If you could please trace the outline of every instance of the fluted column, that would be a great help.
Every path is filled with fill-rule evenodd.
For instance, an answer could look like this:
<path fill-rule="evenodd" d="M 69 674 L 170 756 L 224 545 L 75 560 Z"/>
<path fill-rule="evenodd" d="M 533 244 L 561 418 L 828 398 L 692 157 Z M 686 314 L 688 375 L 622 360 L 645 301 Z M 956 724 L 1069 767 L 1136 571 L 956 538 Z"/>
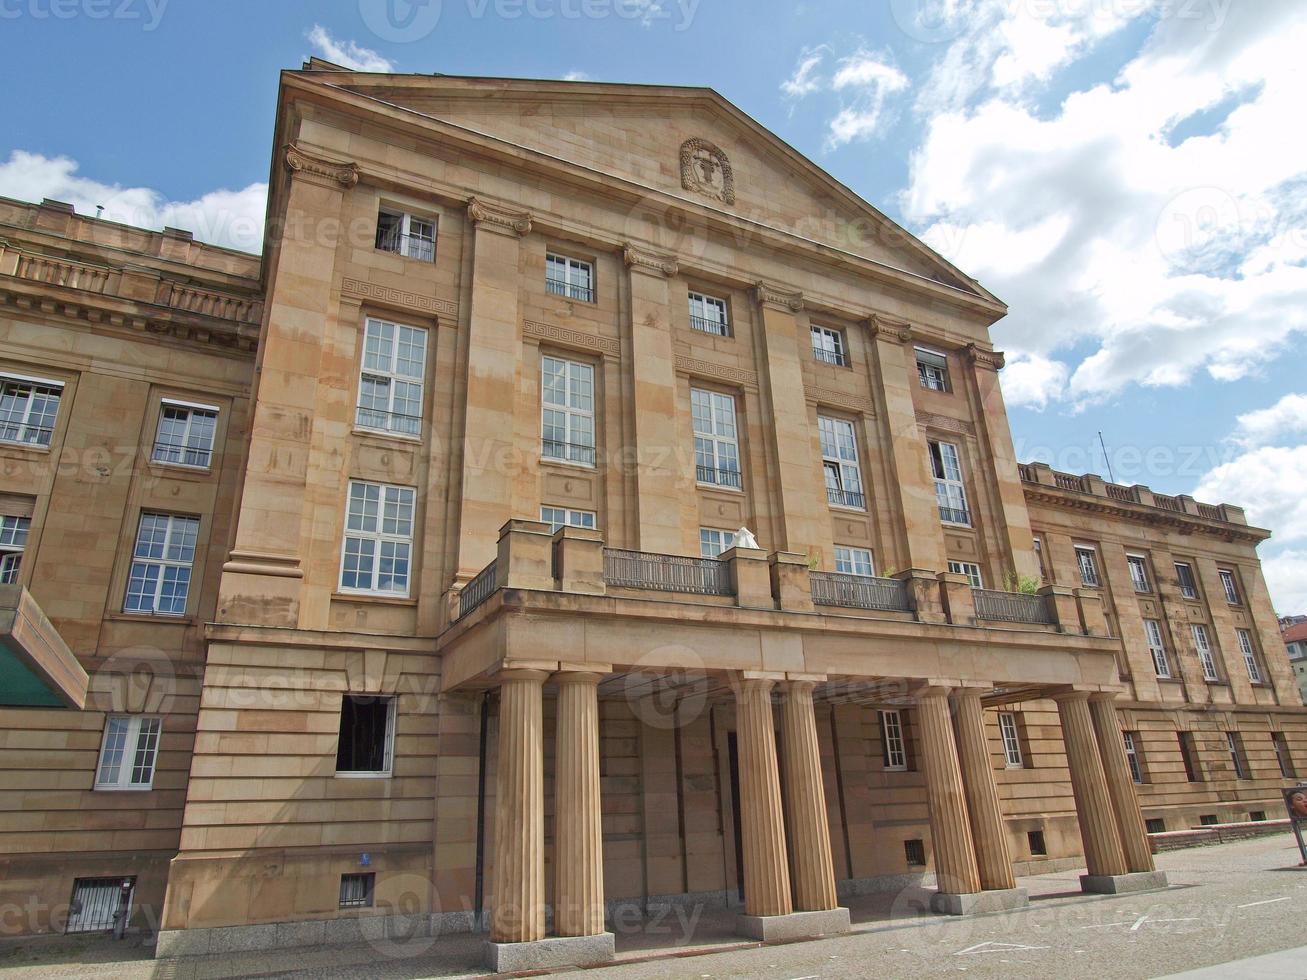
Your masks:
<path fill-rule="evenodd" d="M 501 681 L 497 765 L 494 870 L 491 940 L 498 943 L 536 942 L 545 938 L 544 870 L 542 684 L 548 675 L 541 671 L 520 670 L 504 672 Z"/>
<path fill-rule="evenodd" d="M 938 891 L 945 894 L 973 894 L 982 890 L 969 821 L 967 802 L 951 720 L 947 688 L 928 688 L 919 696 L 918 709 Z"/>
<path fill-rule="evenodd" d="M 1152 872 L 1155 868 L 1144 822 L 1125 751 L 1123 736 L 1113 694 L 1098 694 L 1090 698 L 1089 705 L 1108 788 L 1115 814 L 1124 857 L 1130 872 Z"/>
<path fill-rule="evenodd" d="M 812 694 L 814 685 L 811 681 L 789 682 L 782 714 L 782 731 L 790 836 L 794 877 L 794 901 L 799 911 L 822 911 L 834 909 L 838 904 Z"/>
<path fill-rule="evenodd" d="M 773 681 L 762 679 L 743 679 L 736 690 L 740 796 L 744 864 L 745 910 L 747 915 L 765 917 L 791 914 L 792 906 L 771 700 Z"/>
<path fill-rule="evenodd" d="M 599 754 L 597 685 L 601 677 L 593 673 L 561 673 L 555 677 L 558 686 L 555 789 L 555 856 L 554 929 L 558 936 L 592 936 L 605 932 Z"/>
<path fill-rule="evenodd" d="M 984 890 L 1008 890 L 1016 887 L 1006 833 L 986 735 L 980 693 L 977 689 L 962 689 L 952 697 L 957 735 L 957 742 L 980 881 Z"/>
<path fill-rule="evenodd" d="M 1114 810 L 1109 792 L 1088 703 L 1088 692 L 1079 691 L 1055 697 L 1058 705 L 1088 871 L 1091 876 L 1116 876 L 1127 872 Z"/>

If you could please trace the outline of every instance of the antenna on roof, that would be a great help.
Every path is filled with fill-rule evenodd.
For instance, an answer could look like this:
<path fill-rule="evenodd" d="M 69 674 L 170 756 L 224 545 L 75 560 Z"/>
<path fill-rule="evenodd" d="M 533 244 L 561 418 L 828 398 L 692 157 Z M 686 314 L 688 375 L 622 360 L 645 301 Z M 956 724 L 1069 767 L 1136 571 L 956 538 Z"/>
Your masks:
<path fill-rule="evenodd" d="M 96 205 L 96 218 L 100 219 L 105 209 L 105 205 Z"/>
<path fill-rule="evenodd" d="M 1106 447 L 1102 431 L 1100 430 L 1098 434 L 1103 454 L 1104 459 L 1108 472 L 1110 482 L 1116 483 L 1110 460 Z"/>

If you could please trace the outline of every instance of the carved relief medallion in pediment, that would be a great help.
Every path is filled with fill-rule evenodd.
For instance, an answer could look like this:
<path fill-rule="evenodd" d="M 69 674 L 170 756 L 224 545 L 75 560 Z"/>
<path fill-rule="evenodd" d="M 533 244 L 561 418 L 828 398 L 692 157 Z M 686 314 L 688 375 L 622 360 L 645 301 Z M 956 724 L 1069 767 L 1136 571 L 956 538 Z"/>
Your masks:
<path fill-rule="evenodd" d="M 720 148 L 708 141 L 700 138 L 691 138 L 682 145 L 680 159 L 683 188 L 721 201 L 731 206 L 736 202 L 735 183 L 732 166 L 727 156 Z"/>

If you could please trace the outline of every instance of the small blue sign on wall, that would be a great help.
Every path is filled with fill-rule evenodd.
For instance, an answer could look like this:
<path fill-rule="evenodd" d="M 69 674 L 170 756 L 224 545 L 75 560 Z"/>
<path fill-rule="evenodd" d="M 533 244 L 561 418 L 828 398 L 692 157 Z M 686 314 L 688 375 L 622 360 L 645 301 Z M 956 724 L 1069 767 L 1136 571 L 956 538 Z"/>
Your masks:
<path fill-rule="evenodd" d="M 361 866 L 366 867 L 370 866 L 371 862 L 370 854 L 365 852 L 360 855 L 359 862 Z"/>

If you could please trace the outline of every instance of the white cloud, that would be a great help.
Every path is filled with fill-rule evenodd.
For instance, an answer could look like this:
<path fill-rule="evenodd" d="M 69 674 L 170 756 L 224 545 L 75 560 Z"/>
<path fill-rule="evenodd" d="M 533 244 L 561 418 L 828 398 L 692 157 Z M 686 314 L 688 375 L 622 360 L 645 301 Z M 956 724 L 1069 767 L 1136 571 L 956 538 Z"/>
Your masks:
<path fill-rule="evenodd" d="M 262 250 L 267 191 L 265 183 L 256 183 L 239 190 L 216 189 L 190 201 L 171 201 L 154 189 L 107 184 L 77 175 L 78 163 L 66 157 L 51 158 L 15 149 L 7 161 L 0 163 L 0 195 L 33 202 L 49 198 L 73 204 L 79 214 L 95 216 L 97 205 L 105 206 L 104 219 L 156 230 L 169 226 L 191 231 L 201 241 L 256 253 Z"/>
<path fill-rule="evenodd" d="M 563 76 L 563 81 L 588 81 L 592 80 L 592 76 L 581 70 L 571 70 Z"/>
<path fill-rule="evenodd" d="M 343 67 L 362 72 L 385 73 L 393 72 L 396 68 L 392 62 L 371 49 L 362 47 L 352 40 L 340 41 L 335 38 L 322 26 L 315 24 L 306 36 L 319 55 L 326 60 Z"/>
<path fill-rule="evenodd" d="M 1041 409 L 1059 398 L 1065 388 L 1069 374 L 1067 366 L 1063 363 L 1033 354 L 1017 353 L 1007 358 L 1006 366 L 1002 374 L 1002 388 L 1005 398 L 1009 403 L 1020 404 L 1033 409 Z"/>
<path fill-rule="evenodd" d="M 797 100 L 826 90 L 839 96 L 839 107 L 828 123 L 827 150 L 835 150 L 852 142 L 869 140 L 881 133 L 888 97 L 907 89 L 910 84 L 908 77 L 890 63 L 889 56 L 862 48 L 838 61 L 833 74 L 828 78 L 818 73 L 830 51 L 828 46 L 804 49 L 790 78 L 781 83 L 781 90 L 790 99 Z"/>
<path fill-rule="evenodd" d="M 1263 560 L 1262 566 L 1274 607 L 1279 615 L 1295 615 L 1307 612 L 1307 550 L 1291 550 L 1282 551 L 1275 555 Z"/>
<path fill-rule="evenodd" d="M 1266 446 L 1285 436 L 1307 436 L 1307 395 L 1289 393 L 1273 406 L 1239 416 L 1237 428 L 1233 438 L 1248 447 Z"/>
<path fill-rule="evenodd" d="M 817 69 L 822 65 L 829 49 L 825 45 L 814 48 L 807 48 L 801 53 L 793 75 L 781 84 L 781 90 L 789 98 L 798 99 L 820 91 L 825 83 L 823 79 L 816 76 Z"/>

